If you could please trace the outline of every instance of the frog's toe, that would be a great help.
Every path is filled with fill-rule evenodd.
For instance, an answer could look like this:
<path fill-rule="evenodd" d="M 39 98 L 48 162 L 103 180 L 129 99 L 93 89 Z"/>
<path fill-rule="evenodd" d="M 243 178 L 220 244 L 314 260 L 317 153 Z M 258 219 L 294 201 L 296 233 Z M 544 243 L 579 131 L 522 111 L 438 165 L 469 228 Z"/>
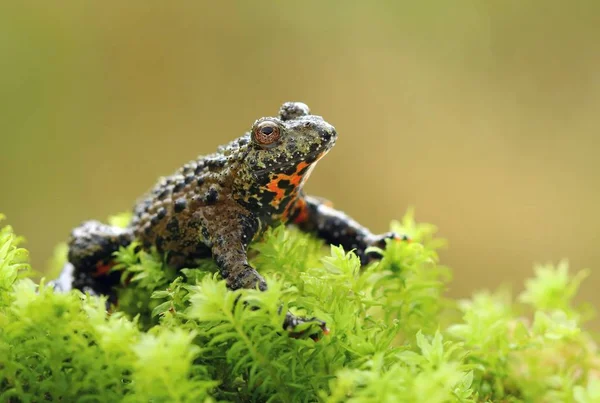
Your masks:
<path fill-rule="evenodd" d="M 395 232 L 389 232 L 382 234 L 373 236 L 369 243 L 369 246 L 373 246 L 382 249 L 386 249 L 386 244 L 388 240 L 392 240 L 402 242 L 411 242 L 411 238 L 404 234 L 399 234 Z M 360 255 L 361 259 L 361 264 L 365 265 L 369 263 L 374 260 L 377 260 L 382 258 L 381 254 L 375 251 L 370 251 Z"/>
<path fill-rule="evenodd" d="M 386 240 L 404 241 L 409 242 L 412 240 L 405 234 L 399 234 L 395 232 L 386 232 L 388 233 L 381 234 L 376 237 L 372 245 L 383 249 L 386 245 Z"/>
<path fill-rule="evenodd" d="M 309 318 L 299 317 L 288 312 L 286 315 L 284 322 L 283 327 L 289 333 L 290 337 L 297 338 L 309 337 L 316 341 L 319 339 L 321 334 L 325 335 L 329 335 L 329 330 L 327 327 L 325 322 L 315 317 Z"/>
<path fill-rule="evenodd" d="M 408 243 L 412 242 L 412 240 L 408 235 L 404 234 L 400 235 L 396 234 L 396 238 L 394 238 L 395 240 L 399 241 L 410 242 Z"/>
<path fill-rule="evenodd" d="M 226 277 L 227 281 L 228 288 L 233 290 L 242 289 L 254 289 L 258 288 L 260 291 L 264 291 L 268 288 L 266 282 L 262 276 L 252 267 L 248 265 L 245 265 L 244 270 L 239 274 L 235 276 L 230 276 Z"/>

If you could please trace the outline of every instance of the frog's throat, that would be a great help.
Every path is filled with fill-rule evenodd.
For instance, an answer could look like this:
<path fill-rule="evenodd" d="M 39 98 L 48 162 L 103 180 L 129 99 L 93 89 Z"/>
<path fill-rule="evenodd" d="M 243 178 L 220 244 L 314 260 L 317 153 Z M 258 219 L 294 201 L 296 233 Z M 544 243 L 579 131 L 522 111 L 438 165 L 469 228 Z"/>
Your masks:
<path fill-rule="evenodd" d="M 318 154 L 312 162 L 302 161 L 295 166 L 295 170 L 290 173 L 283 172 L 277 173 L 270 173 L 269 180 L 265 185 L 261 187 L 261 191 L 272 193 L 273 197 L 269 204 L 272 208 L 278 210 L 282 202 L 288 202 L 296 197 L 310 176 L 316 164 L 329 150 L 325 150 Z"/>

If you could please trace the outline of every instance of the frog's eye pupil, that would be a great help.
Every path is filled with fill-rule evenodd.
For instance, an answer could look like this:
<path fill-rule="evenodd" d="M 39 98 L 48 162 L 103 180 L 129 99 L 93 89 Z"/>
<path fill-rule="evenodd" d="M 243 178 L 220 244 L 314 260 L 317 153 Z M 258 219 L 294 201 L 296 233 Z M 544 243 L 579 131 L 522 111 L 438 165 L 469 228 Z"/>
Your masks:
<path fill-rule="evenodd" d="M 274 122 L 270 121 L 263 121 L 258 124 L 254 129 L 253 134 L 253 140 L 261 146 L 270 146 L 274 145 L 280 136 L 280 129 L 278 125 Z"/>

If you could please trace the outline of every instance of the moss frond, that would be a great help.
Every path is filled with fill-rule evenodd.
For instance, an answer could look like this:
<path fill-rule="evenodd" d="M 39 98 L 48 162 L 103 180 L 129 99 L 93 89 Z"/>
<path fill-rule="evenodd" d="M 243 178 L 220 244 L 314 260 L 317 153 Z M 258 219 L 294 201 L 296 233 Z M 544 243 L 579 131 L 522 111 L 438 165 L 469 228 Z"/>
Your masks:
<path fill-rule="evenodd" d="M 134 244 L 114 254 L 123 283 L 118 292 L 118 308 L 109 314 L 105 309 L 105 299 L 77 292 L 57 293 L 42 280 L 38 285 L 26 276 L 30 271 L 26 252 L 9 226 L 0 229 L 0 401 L 121 401 L 188 402 L 206 401 L 307 402 L 370 402 L 374 401 L 419 402 L 535 401 L 594 402 L 600 398 L 600 359 L 595 341 L 582 325 L 589 316 L 586 310 L 572 303 L 578 288 L 588 271 L 570 274 L 566 262 L 538 267 L 522 293 L 516 297 L 504 290 L 480 292 L 468 300 L 452 301 L 443 296 L 451 278 L 451 270 L 441 265 L 436 251 L 446 243 L 435 237 L 435 226 L 415 222 L 411 211 L 400 221 L 392 223 L 391 229 L 409 234 L 415 242 L 388 242 L 382 260 L 361 268 L 355 253 L 333 245 L 328 249 L 310 235 L 282 227 L 269 230 L 261 241 L 254 245 L 251 260 L 267 279 L 268 291 L 228 290 L 210 258 L 179 272 L 167 268 L 160 254 L 138 250 Z M 316 342 L 307 337 L 294 339 L 281 329 L 286 310 L 327 321 L 331 333 Z M 55 270 L 65 262 L 65 246 L 59 247 L 52 265 Z M 128 216 L 117 216 L 112 222 L 123 226 Z"/>

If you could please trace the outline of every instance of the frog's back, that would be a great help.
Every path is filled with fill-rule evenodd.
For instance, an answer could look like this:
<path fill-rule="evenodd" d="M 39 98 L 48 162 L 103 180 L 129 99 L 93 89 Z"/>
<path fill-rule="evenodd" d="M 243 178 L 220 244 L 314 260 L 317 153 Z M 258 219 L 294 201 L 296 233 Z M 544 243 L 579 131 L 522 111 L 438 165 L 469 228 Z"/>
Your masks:
<path fill-rule="evenodd" d="M 204 219 L 203 214 L 207 207 L 225 203 L 230 200 L 232 179 L 240 160 L 243 158 L 243 148 L 247 141 L 242 137 L 218 149 L 216 153 L 200 157 L 184 165 L 171 176 L 161 178 L 151 191 L 142 198 L 134 208 L 130 227 L 136 239 L 140 240 L 145 248 L 155 246 L 159 252 L 168 252 L 188 258 L 202 257 L 211 255 L 208 246 L 203 248 L 199 241 L 199 236 L 202 232 Z"/>

